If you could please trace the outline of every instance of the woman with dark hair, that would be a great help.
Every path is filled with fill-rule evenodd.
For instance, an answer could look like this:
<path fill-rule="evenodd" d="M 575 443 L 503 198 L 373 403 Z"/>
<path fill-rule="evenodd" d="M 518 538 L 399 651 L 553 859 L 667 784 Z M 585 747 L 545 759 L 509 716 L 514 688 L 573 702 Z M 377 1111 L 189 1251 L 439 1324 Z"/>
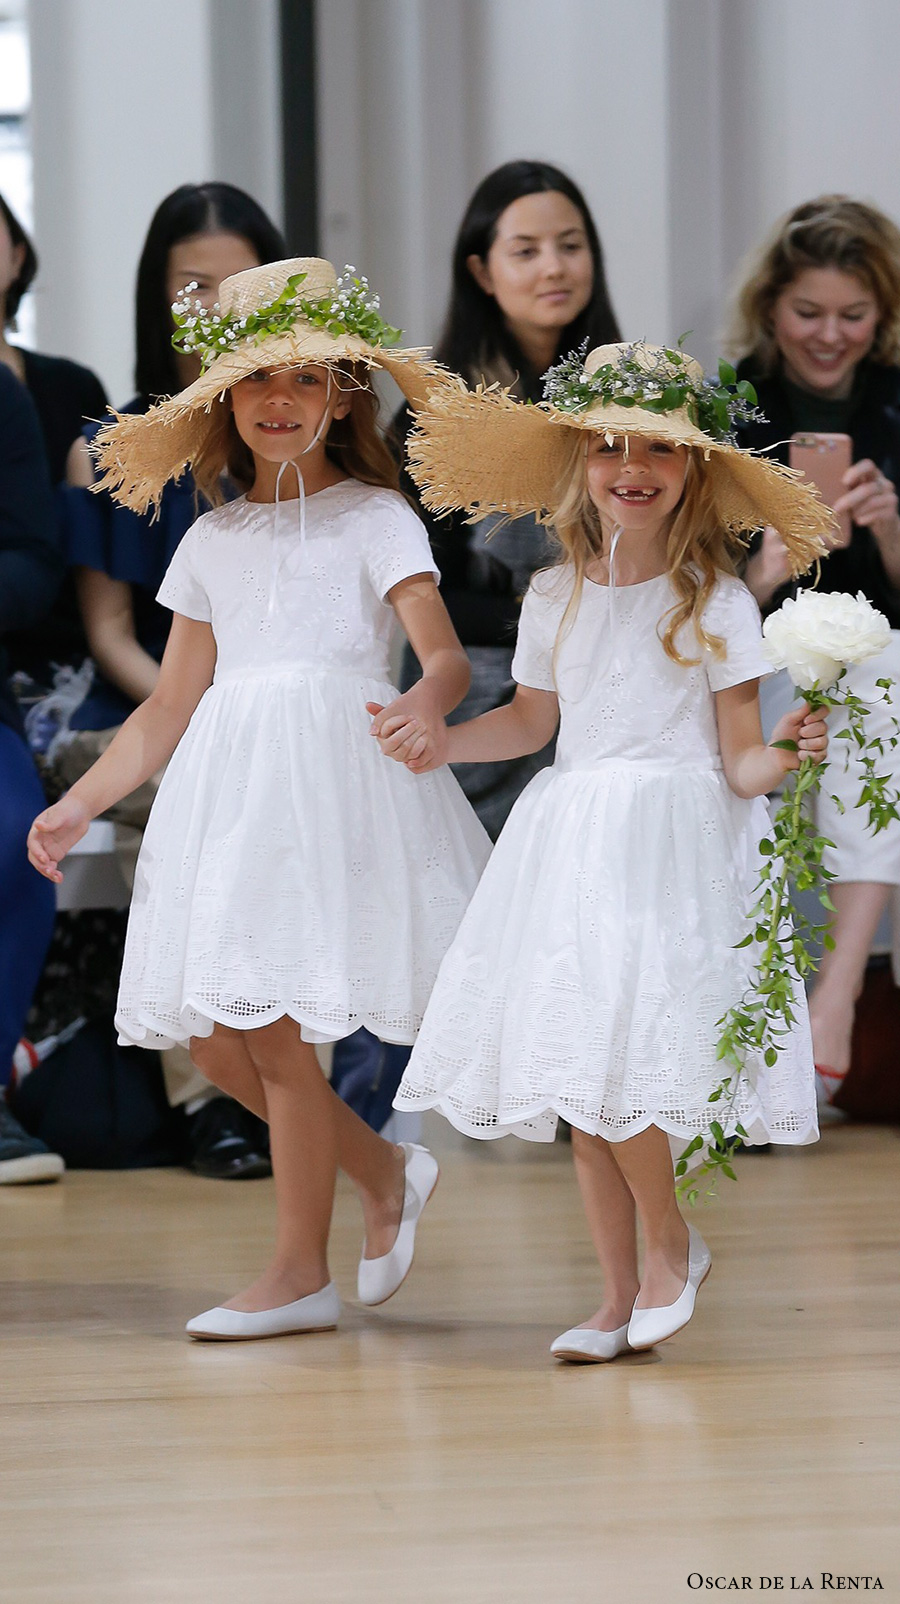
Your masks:
<path fill-rule="evenodd" d="M 597 230 L 580 189 L 562 171 L 544 162 L 510 161 L 492 172 L 478 185 L 463 216 L 453 253 L 451 299 L 435 356 L 473 385 L 499 382 L 524 400 L 540 400 L 544 373 L 555 361 L 587 340 L 591 348 L 621 338 L 608 291 Z M 515 692 L 510 670 L 521 599 L 533 573 L 546 559 L 546 538 L 534 519 L 484 520 L 473 528 L 459 515 L 437 518 L 422 507 L 414 483 L 404 475 L 404 489 L 414 497 L 427 527 L 442 578 L 441 590 L 456 630 L 472 661 L 472 688 L 453 718 L 466 719 L 508 701 Z M 553 756 L 550 750 L 505 764 L 465 766 L 457 776 L 492 838 L 496 838 L 522 787 Z M 407 407 L 399 413 L 394 427 L 403 440 L 413 420 Z"/>
<path fill-rule="evenodd" d="M 881 655 L 848 671 L 849 686 L 874 705 L 870 733 L 884 738 L 884 766 L 900 781 L 900 761 L 890 745 L 894 722 L 877 685 L 882 678 L 900 679 L 900 229 L 874 206 L 842 195 L 823 195 L 797 207 L 780 220 L 757 254 L 737 295 L 730 340 L 740 376 L 754 383 L 764 419 L 740 429 L 740 443 L 786 460 L 794 431 L 849 434 L 854 457 L 834 509 L 850 518 L 849 540 L 837 537 L 816 581 L 820 590 L 861 592 L 889 618 L 893 639 Z M 836 910 L 832 927 L 833 947 L 824 954 L 809 1004 L 821 1097 L 831 1100 L 849 1066 L 855 1007 L 878 924 L 893 899 L 895 960 L 900 953 L 900 822 L 872 837 L 855 802 L 860 790 L 860 771 L 851 753 L 846 773 L 835 763 L 816 803 L 817 829 L 830 842 L 824 862 L 836 877 L 829 888 Z M 764 530 L 747 564 L 745 579 L 764 611 L 780 603 L 788 575 L 783 544 L 775 528 Z M 832 790 L 846 806 L 835 805 Z"/>
<path fill-rule="evenodd" d="M 70 450 L 79 439 L 86 419 L 101 417 L 107 410 L 107 398 L 100 380 L 91 370 L 66 358 L 35 352 L 11 343 L 6 334 L 15 328 L 18 309 L 38 273 L 38 260 L 34 245 L 4 198 L 0 194 L 0 360 L 27 388 L 37 411 L 53 486 L 64 482 Z M 73 582 L 70 576 L 65 579 L 51 609 L 29 627 L 12 632 L 5 640 L 10 669 L 27 675 L 38 692 L 50 690 L 58 666 L 79 666 L 87 655 L 87 645 Z"/>
<path fill-rule="evenodd" d="M 488 174 L 476 188 L 462 219 L 453 252 L 451 299 L 435 356 L 473 385 L 498 382 L 524 400 L 540 400 L 545 372 L 562 356 L 586 342 L 591 348 L 621 339 L 607 287 L 599 235 L 581 191 L 565 173 L 546 162 L 510 161 Z M 532 517 L 506 521 L 490 517 L 471 527 L 460 514 L 439 518 L 422 507 L 416 485 L 405 472 L 401 482 L 426 525 L 441 578 L 441 594 L 472 666 L 471 689 L 450 720 L 467 720 L 511 700 L 515 690 L 511 667 L 521 601 L 534 571 L 548 560 L 547 536 Z M 360 1032 L 335 1048 L 332 1083 L 375 1128 L 387 1119 L 407 1054 L 405 1049 L 375 1044 Z M 553 757 L 552 744 L 538 753 L 504 763 L 463 765 L 455 773 L 491 838 L 495 840 L 521 790 Z M 402 453 L 413 416 L 406 406 L 397 415 L 393 429 Z M 407 683 L 415 669 L 407 657 Z"/>
<path fill-rule="evenodd" d="M 172 615 L 154 599 L 176 548 L 205 503 L 189 473 L 165 487 L 158 516 L 138 515 L 91 488 L 94 476 L 89 447 L 98 425 L 86 429 L 70 468 L 64 513 L 64 537 L 68 561 L 73 565 L 90 650 L 96 669 L 93 686 L 71 717 L 71 737 L 55 761 L 63 783 L 72 785 L 107 746 L 123 721 L 154 690 Z M 254 199 L 231 184 L 185 184 L 163 199 L 151 222 L 138 265 L 135 317 L 137 395 L 123 409 L 130 413 L 145 413 L 158 398 L 178 392 L 200 375 L 200 359 L 174 351 L 171 304 L 189 283 L 194 297 L 208 307 L 216 303 L 222 279 L 287 254 L 281 233 Z M 187 1055 L 176 1050 L 162 1056 L 169 1100 L 187 1111 L 191 1168 L 208 1177 L 237 1179 L 271 1173 L 265 1128 L 230 1099 L 219 1096 L 190 1064 Z M 109 815 L 116 824 L 123 871 L 129 880 L 155 789 L 152 780 Z"/>

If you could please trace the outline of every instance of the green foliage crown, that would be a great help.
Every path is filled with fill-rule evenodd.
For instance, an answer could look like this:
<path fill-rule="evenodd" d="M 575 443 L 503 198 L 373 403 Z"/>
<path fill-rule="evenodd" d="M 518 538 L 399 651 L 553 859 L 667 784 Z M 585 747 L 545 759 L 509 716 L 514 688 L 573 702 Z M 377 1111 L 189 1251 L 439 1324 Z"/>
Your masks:
<path fill-rule="evenodd" d="M 718 443 L 735 443 L 737 425 L 761 419 L 755 390 L 747 380 L 739 380 L 733 367 L 720 360 L 717 378 L 695 376 L 692 360 L 677 346 L 656 351 L 641 344 L 624 345 L 615 361 L 603 364 L 591 373 L 585 373 L 584 364 L 588 341 L 546 373 L 543 398 L 561 412 L 577 414 L 600 402 L 662 415 L 684 409 L 694 424 Z"/>
<path fill-rule="evenodd" d="M 203 372 L 214 360 L 248 341 L 258 342 L 288 333 L 301 319 L 315 328 L 325 330 L 335 338 L 350 333 L 373 346 L 397 344 L 402 332 L 381 318 L 379 298 L 371 292 L 366 278 L 349 265 L 338 279 L 334 292 L 312 299 L 299 294 L 306 273 L 293 274 L 275 298 L 239 316 L 222 312 L 217 303 L 211 310 L 192 297 L 199 285 L 190 283 L 171 307 L 176 329 L 172 342 L 177 351 L 200 357 Z"/>

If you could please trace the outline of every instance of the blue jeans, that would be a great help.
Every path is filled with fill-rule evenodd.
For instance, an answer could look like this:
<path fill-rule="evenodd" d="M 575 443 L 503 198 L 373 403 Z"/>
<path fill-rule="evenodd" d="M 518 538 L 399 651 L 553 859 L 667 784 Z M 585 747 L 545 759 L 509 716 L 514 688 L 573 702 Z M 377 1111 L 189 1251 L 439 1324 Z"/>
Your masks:
<path fill-rule="evenodd" d="M 331 1085 L 344 1102 L 376 1131 L 381 1131 L 391 1114 L 393 1101 L 411 1052 L 410 1046 L 383 1043 L 366 1028 L 361 1028 L 350 1036 L 335 1043 L 332 1060 Z"/>
<path fill-rule="evenodd" d="M 34 870 L 27 859 L 25 843 L 32 820 L 46 805 L 37 772 L 24 740 L 10 727 L 0 723 L 0 1086 L 8 1083 L 15 1048 L 20 1038 L 53 930 L 56 901 L 54 886 Z"/>

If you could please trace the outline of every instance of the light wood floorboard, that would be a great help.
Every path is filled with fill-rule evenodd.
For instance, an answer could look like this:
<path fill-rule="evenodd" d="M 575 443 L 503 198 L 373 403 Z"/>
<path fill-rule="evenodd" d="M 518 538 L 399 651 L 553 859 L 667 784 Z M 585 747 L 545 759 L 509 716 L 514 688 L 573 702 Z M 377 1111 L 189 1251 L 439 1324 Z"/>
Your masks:
<path fill-rule="evenodd" d="M 687 1575 L 751 1577 L 755 1596 L 762 1577 L 809 1578 L 820 1597 L 822 1574 L 881 1577 L 881 1598 L 900 1600 L 900 1450 L 898 1133 L 889 1129 L 830 1128 L 817 1148 L 740 1159 L 740 1180 L 694 1214 L 715 1260 L 692 1325 L 654 1353 L 595 1367 L 559 1367 L 547 1355 L 549 1340 L 595 1307 L 599 1286 L 565 1146 L 475 1145 L 441 1135 L 444 1175 L 423 1223 L 415 1272 L 392 1304 L 368 1313 L 351 1305 L 360 1226 L 350 1188 L 340 1186 L 332 1268 L 348 1304 L 340 1332 L 245 1345 L 191 1345 L 182 1335 L 183 1321 L 248 1281 L 266 1252 L 271 1230 L 271 1183 L 206 1183 L 178 1170 L 69 1175 L 55 1188 L 5 1188 L 0 1195 L 0 1465 L 0 1599 L 11 1604 L 326 1604 L 476 1604 L 675 1603 L 722 1593 L 688 1587 Z"/>

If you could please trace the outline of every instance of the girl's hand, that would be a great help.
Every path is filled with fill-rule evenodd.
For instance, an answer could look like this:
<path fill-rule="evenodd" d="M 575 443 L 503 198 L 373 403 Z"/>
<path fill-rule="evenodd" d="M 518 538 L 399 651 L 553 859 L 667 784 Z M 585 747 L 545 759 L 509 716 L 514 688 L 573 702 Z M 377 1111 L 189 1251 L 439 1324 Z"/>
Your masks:
<path fill-rule="evenodd" d="M 769 744 L 774 756 L 781 765 L 785 774 L 798 768 L 802 758 L 808 757 L 818 764 L 826 760 L 828 743 L 827 728 L 821 711 L 814 711 L 804 702 L 784 715 L 775 727 Z M 794 741 L 798 750 L 792 751 L 773 745 L 779 741 Z"/>
<path fill-rule="evenodd" d="M 375 703 L 366 703 L 367 711 L 374 716 L 370 733 L 377 739 L 383 753 L 406 766 L 414 773 L 422 773 L 441 766 L 446 760 L 447 731 L 443 717 L 431 698 L 429 690 L 417 696 L 423 681 L 385 708 Z"/>
<path fill-rule="evenodd" d="M 882 473 L 871 459 L 864 459 L 852 465 L 842 478 L 847 491 L 835 503 L 834 511 L 839 514 L 849 513 L 854 524 L 870 529 L 877 540 L 895 541 L 900 531 L 900 518 L 898 514 L 898 495 L 893 483 Z"/>
<path fill-rule="evenodd" d="M 777 530 L 771 526 L 766 526 L 763 532 L 760 548 L 746 563 L 744 575 L 745 582 L 760 606 L 764 609 L 771 602 L 776 592 L 791 579 L 791 570 L 788 550 Z"/>
<path fill-rule="evenodd" d="M 27 841 L 29 860 L 38 871 L 54 883 L 60 883 L 63 877 L 57 866 L 60 861 L 85 834 L 91 821 L 91 816 L 86 807 L 70 794 L 37 816 L 30 830 Z"/>

